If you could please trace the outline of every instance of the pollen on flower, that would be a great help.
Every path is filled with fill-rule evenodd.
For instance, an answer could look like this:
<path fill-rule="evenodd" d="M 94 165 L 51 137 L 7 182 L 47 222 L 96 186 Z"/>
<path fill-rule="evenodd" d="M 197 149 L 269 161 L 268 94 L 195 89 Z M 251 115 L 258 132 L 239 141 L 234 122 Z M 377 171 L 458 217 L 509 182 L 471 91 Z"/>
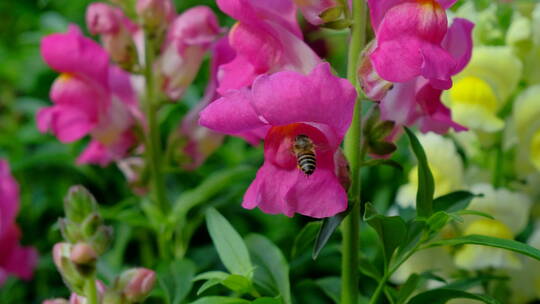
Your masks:
<path fill-rule="evenodd" d="M 59 81 L 66 82 L 70 80 L 74 77 L 73 74 L 69 73 L 61 73 L 58 78 Z"/>

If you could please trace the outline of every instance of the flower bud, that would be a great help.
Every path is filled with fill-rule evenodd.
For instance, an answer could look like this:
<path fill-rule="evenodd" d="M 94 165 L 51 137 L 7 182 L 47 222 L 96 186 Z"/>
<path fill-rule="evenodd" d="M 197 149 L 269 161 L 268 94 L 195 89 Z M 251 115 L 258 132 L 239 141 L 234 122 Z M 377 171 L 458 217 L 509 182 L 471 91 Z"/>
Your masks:
<path fill-rule="evenodd" d="M 65 200 L 64 206 L 65 212 L 67 219 L 74 223 L 80 223 L 91 213 L 97 210 L 97 204 L 94 198 L 91 193 L 82 186 L 78 185 L 70 188 Z"/>
<path fill-rule="evenodd" d="M 98 229 L 103 223 L 101 216 L 96 212 L 90 214 L 83 222 L 81 225 L 81 232 L 84 239 L 88 239 L 94 236 Z"/>
<path fill-rule="evenodd" d="M 140 195 L 144 195 L 148 192 L 147 183 L 148 176 L 146 168 L 144 159 L 140 157 L 128 157 L 130 158 L 125 158 L 117 162 L 117 166 L 124 175 L 127 180 L 128 184 L 135 194 Z"/>
<path fill-rule="evenodd" d="M 70 259 L 72 247 L 69 243 L 56 243 L 53 248 L 53 260 L 65 283 L 73 292 L 83 293 L 85 279 L 76 268 Z"/>
<path fill-rule="evenodd" d="M 69 304 L 69 303 L 66 299 L 56 298 L 58 299 L 52 299 L 46 300 L 41 304 Z"/>
<path fill-rule="evenodd" d="M 135 268 L 126 271 L 121 275 L 118 282 L 118 286 L 119 290 L 122 290 L 122 293 L 128 302 L 140 302 L 144 300 L 149 294 L 153 288 L 155 283 L 156 277 L 155 272 L 151 270 L 144 268 Z"/>
<path fill-rule="evenodd" d="M 393 84 L 383 79 L 378 75 L 373 66 L 370 58 L 370 54 L 375 50 L 376 46 L 375 39 L 369 43 L 362 53 L 360 59 L 361 60 L 358 71 L 358 80 L 364 92 L 368 98 L 375 101 L 379 101 L 383 99 L 387 92 L 393 88 Z"/>
<path fill-rule="evenodd" d="M 175 11 L 173 3 L 169 0 L 138 0 L 136 4 L 136 10 L 141 20 L 144 27 L 148 30 L 156 30 L 163 27 L 167 24 L 171 22 L 175 15 Z"/>
<path fill-rule="evenodd" d="M 94 264 L 97 258 L 97 255 L 95 251 L 89 244 L 85 243 L 77 243 L 72 247 L 71 252 L 70 258 L 73 263 L 77 265 L 90 265 Z"/>
<path fill-rule="evenodd" d="M 92 247 L 96 252 L 99 255 L 103 254 L 111 243 L 113 231 L 111 227 L 105 226 L 100 226 L 90 241 Z"/>
<path fill-rule="evenodd" d="M 158 63 L 163 81 L 162 89 L 171 100 L 177 100 L 182 96 L 186 89 L 192 82 L 197 74 L 206 52 L 214 41 L 215 41 L 221 30 L 216 16 L 209 7 L 202 6 L 198 6 L 187 10 L 175 19 L 168 30 L 164 50 Z"/>
<path fill-rule="evenodd" d="M 74 243 L 82 239 L 82 236 L 80 230 L 79 225 L 76 224 L 67 219 L 63 218 L 59 219 L 59 224 L 61 232 L 63 239 L 71 243 Z"/>
<path fill-rule="evenodd" d="M 105 34 L 116 33 L 120 28 L 120 21 L 117 14 L 117 9 L 110 6 L 104 3 L 97 2 L 89 5 L 86 12 L 86 21 L 88 29 L 92 35 L 101 34 Z"/>
<path fill-rule="evenodd" d="M 343 14 L 344 10 L 343 6 L 336 0 L 294 0 L 294 1 L 301 11 L 305 19 L 310 23 L 314 25 L 320 25 L 324 23 L 334 22 L 338 20 L 343 18 Z"/>
<path fill-rule="evenodd" d="M 132 34 L 138 30 L 137 26 L 132 23 L 124 14 L 121 9 L 102 3 L 93 3 L 88 8 L 86 14 L 86 19 L 87 25 L 91 33 L 101 35 L 103 45 L 111 57 L 113 61 L 126 70 L 130 71 L 136 67 L 138 58 L 135 45 L 133 39 Z"/>

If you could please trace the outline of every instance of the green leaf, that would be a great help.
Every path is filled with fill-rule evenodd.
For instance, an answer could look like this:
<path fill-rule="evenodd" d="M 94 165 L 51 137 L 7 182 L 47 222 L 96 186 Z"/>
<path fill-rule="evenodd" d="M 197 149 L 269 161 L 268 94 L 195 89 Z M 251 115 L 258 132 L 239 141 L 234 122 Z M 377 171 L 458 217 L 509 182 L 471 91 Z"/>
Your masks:
<path fill-rule="evenodd" d="M 375 265 L 375 264 L 362 254 L 360 254 L 359 259 L 359 264 L 360 272 L 365 275 L 374 279 L 375 280 L 380 280 L 382 276 L 381 272 L 379 271 Z"/>
<path fill-rule="evenodd" d="M 214 245 L 222 262 L 231 273 L 243 275 L 247 277 L 251 277 L 253 268 L 247 247 L 241 237 L 227 220 L 214 208 L 209 208 L 206 213 L 206 221 L 208 230 Z"/>
<path fill-rule="evenodd" d="M 372 159 L 367 161 L 362 164 L 363 167 L 375 166 L 382 165 L 386 165 L 392 167 L 401 171 L 403 171 L 403 167 L 397 161 L 390 159 Z"/>
<path fill-rule="evenodd" d="M 469 235 L 460 237 L 435 241 L 429 244 L 427 247 L 445 246 L 453 246 L 458 245 L 471 244 L 487 246 L 500 248 L 516 252 L 530 257 L 535 259 L 540 260 L 540 250 L 523 243 L 513 240 L 498 238 L 489 236 L 479 235 Z"/>
<path fill-rule="evenodd" d="M 343 220 L 350 212 L 351 208 L 349 207 L 347 210 L 334 216 L 324 219 L 316 238 L 313 250 L 312 257 L 315 260 L 318 256 L 334 232 Z"/>
<path fill-rule="evenodd" d="M 257 267 L 255 270 L 255 282 L 266 287 L 271 287 L 281 295 L 284 304 L 292 304 L 292 299 L 290 290 L 289 273 L 289 266 L 281 251 L 269 240 L 264 236 L 256 234 L 252 234 L 246 237 L 246 241 L 251 255 Z"/>
<path fill-rule="evenodd" d="M 250 301 L 238 298 L 225 297 L 217 296 L 212 296 L 208 297 L 205 297 L 201 298 L 194 302 L 191 302 L 191 304 L 248 304 L 251 302 Z"/>
<path fill-rule="evenodd" d="M 430 231 L 434 233 L 440 231 L 447 223 L 450 217 L 448 213 L 444 211 L 438 211 L 436 212 L 430 216 L 426 223 L 429 228 Z"/>
<path fill-rule="evenodd" d="M 372 204 L 368 203 L 365 208 L 364 220 L 372 227 L 376 230 L 382 243 L 383 249 L 383 253 L 386 264 L 390 260 L 394 252 L 404 241 L 407 235 L 407 226 L 401 217 L 397 216 L 392 216 L 390 217 L 381 215 L 377 213 Z"/>
<path fill-rule="evenodd" d="M 240 295 L 247 293 L 254 289 L 253 288 L 250 279 L 238 274 L 232 274 L 222 281 L 221 284 Z"/>
<path fill-rule="evenodd" d="M 482 212 L 474 210 L 460 210 L 462 211 L 458 211 L 457 214 L 462 215 L 474 215 L 488 218 L 494 220 L 495 218 L 489 214 Z"/>
<path fill-rule="evenodd" d="M 408 136 L 413 151 L 418 161 L 418 188 L 416 200 L 416 208 L 418 216 L 427 218 L 433 213 L 433 199 L 435 188 L 434 179 L 429 167 L 426 155 L 419 141 L 412 131 L 405 127 L 405 130 Z"/>
<path fill-rule="evenodd" d="M 295 257 L 299 256 L 308 250 L 312 242 L 314 241 L 321 226 L 320 220 L 315 222 L 311 222 L 304 226 L 304 227 L 296 237 L 292 249 L 291 254 L 291 258 L 295 259 Z"/>
<path fill-rule="evenodd" d="M 408 278 L 406 282 L 399 288 L 399 291 L 397 297 L 397 304 L 401 304 L 406 302 L 406 301 L 418 287 L 422 282 L 423 281 L 421 276 L 417 274 L 413 274 L 408 277 Z"/>
<path fill-rule="evenodd" d="M 323 290 L 323 291 L 326 295 L 334 301 L 334 303 L 340 303 L 341 283 L 341 279 L 338 277 L 328 277 L 320 279 L 319 279 L 314 282 Z"/>
<path fill-rule="evenodd" d="M 466 292 L 462 290 L 456 289 L 451 289 L 441 288 L 427 291 L 419 294 L 413 297 L 407 304 L 443 304 L 452 299 L 471 299 L 490 304 L 501 304 L 499 301 L 487 295 L 475 294 Z"/>
<path fill-rule="evenodd" d="M 226 279 L 229 275 L 228 273 L 220 271 L 208 271 L 210 272 L 205 272 L 198 275 L 194 278 L 193 277 L 193 281 L 203 280 L 207 280 L 214 279 L 222 280 Z"/>
<path fill-rule="evenodd" d="M 197 296 L 198 296 L 207 290 L 214 286 L 219 285 L 222 283 L 222 280 L 218 279 L 209 279 L 201 285 L 197 292 Z"/>
<path fill-rule="evenodd" d="M 474 198 L 478 196 L 468 191 L 456 191 L 436 198 L 433 202 L 433 210 L 434 212 L 438 211 L 455 212 L 462 210 L 467 208 L 470 202 Z"/>
<path fill-rule="evenodd" d="M 282 303 L 279 299 L 267 297 L 262 297 L 253 301 L 252 304 L 280 304 Z"/>
<path fill-rule="evenodd" d="M 158 276 L 159 284 L 164 292 L 166 301 L 166 303 L 175 304 L 181 303 L 188 294 L 192 287 L 193 278 L 195 273 L 195 265 L 192 261 L 185 259 L 172 262 L 169 264 L 162 264 L 158 269 Z"/>

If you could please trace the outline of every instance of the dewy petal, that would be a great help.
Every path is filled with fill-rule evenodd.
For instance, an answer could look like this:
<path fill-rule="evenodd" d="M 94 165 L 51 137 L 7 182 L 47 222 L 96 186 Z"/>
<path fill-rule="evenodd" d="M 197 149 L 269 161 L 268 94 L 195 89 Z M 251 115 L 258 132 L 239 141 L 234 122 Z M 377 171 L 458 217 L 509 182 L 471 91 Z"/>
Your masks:
<path fill-rule="evenodd" d="M 308 122 L 325 124 L 332 128 L 340 138 L 344 135 L 350 124 L 356 96 L 355 88 L 346 80 L 333 75 L 328 63 L 323 63 L 318 66 L 308 75 L 290 71 L 279 72 L 271 75 L 260 76 L 253 84 L 253 104 L 257 112 L 271 125 L 285 125 L 297 122 Z"/>
<path fill-rule="evenodd" d="M 455 18 L 446 35 L 442 43 L 442 47 L 449 52 L 456 62 L 456 65 L 452 72 L 452 76 L 462 71 L 464 67 L 468 64 L 471 58 L 472 54 L 473 41 L 472 38 L 472 31 L 474 27 L 474 23 L 462 18 Z"/>
<path fill-rule="evenodd" d="M 227 94 L 219 99 L 213 102 L 201 112 L 199 123 L 203 126 L 215 131 L 228 134 L 237 134 L 259 128 L 265 125 L 259 118 L 252 105 L 252 100 L 251 92 L 247 89 L 231 91 Z"/>
<path fill-rule="evenodd" d="M 83 36 L 78 28 L 71 26 L 67 33 L 59 33 L 50 35 L 43 38 L 41 42 L 41 53 L 46 63 L 58 72 L 74 74 L 86 77 L 101 84 L 106 88 L 109 62 L 109 57 L 103 48 L 98 44 L 92 40 Z"/>

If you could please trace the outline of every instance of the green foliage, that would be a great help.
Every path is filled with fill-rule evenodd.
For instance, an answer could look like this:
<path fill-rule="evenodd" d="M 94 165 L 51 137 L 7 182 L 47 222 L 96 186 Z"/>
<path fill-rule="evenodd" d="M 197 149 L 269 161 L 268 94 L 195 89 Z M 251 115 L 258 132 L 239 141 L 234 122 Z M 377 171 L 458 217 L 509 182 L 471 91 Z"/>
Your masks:
<path fill-rule="evenodd" d="M 420 143 L 412 131 L 407 128 L 404 128 L 409 139 L 411 147 L 418 161 L 418 188 L 416 200 L 416 208 L 419 217 L 429 217 L 433 211 L 433 199 L 435 188 L 433 176 L 430 170 L 425 152 Z"/>

